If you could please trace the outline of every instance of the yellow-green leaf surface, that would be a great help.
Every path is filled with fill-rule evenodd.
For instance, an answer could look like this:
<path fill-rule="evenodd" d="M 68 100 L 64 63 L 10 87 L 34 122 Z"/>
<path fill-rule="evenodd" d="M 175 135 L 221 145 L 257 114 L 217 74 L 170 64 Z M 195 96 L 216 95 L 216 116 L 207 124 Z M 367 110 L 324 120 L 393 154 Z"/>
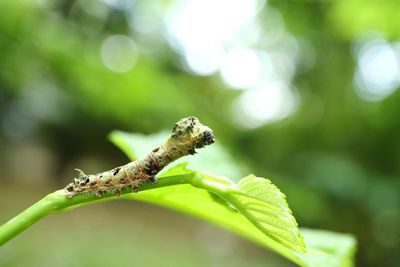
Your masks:
<path fill-rule="evenodd" d="M 284 195 L 280 190 L 267 179 L 250 175 L 238 181 L 240 182 L 236 186 L 238 190 L 233 190 L 228 197 L 231 203 L 236 203 L 235 207 L 253 223 L 257 227 L 265 234 L 276 241 L 298 252 L 302 253 L 306 252 L 305 245 L 303 237 L 298 228 L 297 223 L 289 208 Z"/>
<path fill-rule="evenodd" d="M 202 219 L 211 222 L 236 233 L 249 240 L 276 252 L 301 266 L 322 267 L 347 267 L 352 266 L 352 259 L 356 244 L 352 236 L 324 231 L 318 231 L 306 229 L 300 232 L 287 204 L 285 197 L 269 180 L 251 175 L 243 178 L 236 184 L 228 179 L 198 171 L 211 171 L 223 175 L 235 163 L 227 157 L 225 152 L 221 149 L 210 161 L 203 159 L 193 169 L 192 164 L 204 152 L 199 150 L 199 154 L 193 157 L 186 157 L 182 160 L 189 162 L 189 169 L 180 161 L 159 175 L 159 179 L 168 179 L 168 176 L 191 173 L 196 173 L 202 183 L 210 184 L 210 188 L 222 188 L 216 193 L 226 201 L 224 202 L 217 198 L 207 190 L 188 184 L 177 185 L 149 190 L 133 194 L 125 194 L 122 198 L 139 200 L 170 208 Z M 158 137 L 114 132 L 111 136 L 111 140 L 133 159 L 148 153 L 151 149 L 159 144 L 160 134 Z M 218 160 L 218 153 L 222 154 L 222 159 Z M 223 162 L 221 170 L 218 167 L 220 162 Z M 305 253 L 305 244 L 308 249 Z M 236 166 L 237 175 L 239 172 Z"/>

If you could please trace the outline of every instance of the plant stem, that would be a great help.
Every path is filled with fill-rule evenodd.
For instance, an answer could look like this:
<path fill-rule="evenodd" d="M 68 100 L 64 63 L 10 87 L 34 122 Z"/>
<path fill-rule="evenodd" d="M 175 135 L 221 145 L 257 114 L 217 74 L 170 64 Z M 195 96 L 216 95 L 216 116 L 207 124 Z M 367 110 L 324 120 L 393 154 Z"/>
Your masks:
<path fill-rule="evenodd" d="M 0 246 L 6 242 L 43 217 L 49 213 L 53 210 L 54 204 L 52 201 L 49 201 L 49 197 L 53 194 L 50 194 L 33 205 L 0 227 Z"/>
<path fill-rule="evenodd" d="M 0 227 L 0 246 L 2 245 L 45 216 L 53 212 L 73 209 L 80 206 L 94 203 L 118 199 L 118 196 L 107 194 L 101 197 L 97 197 L 93 194 L 86 194 L 78 195 L 72 198 L 68 198 L 64 190 L 58 190 L 48 195 L 10 220 Z M 184 174 L 172 176 L 159 179 L 157 183 L 153 184 L 147 183 L 141 187 L 141 191 L 149 190 L 157 188 L 176 185 L 180 184 L 191 183 L 194 173 L 188 173 Z M 120 193 L 123 194 L 134 194 L 127 189 Z"/>

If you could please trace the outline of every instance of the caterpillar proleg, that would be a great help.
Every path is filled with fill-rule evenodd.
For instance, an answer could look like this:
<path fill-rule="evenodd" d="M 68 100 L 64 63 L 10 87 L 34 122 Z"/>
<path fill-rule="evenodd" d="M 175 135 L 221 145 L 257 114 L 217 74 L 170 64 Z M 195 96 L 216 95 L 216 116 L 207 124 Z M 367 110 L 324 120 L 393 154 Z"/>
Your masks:
<path fill-rule="evenodd" d="M 149 182 L 155 183 L 157 181 L 156 174 L 166 166 L 181 157 L 191 154 L 192 155 L 196 153 L 195 149 L 201 148 L 214 142 L 214 138 L 213 131 L 208 127 L 200 123 L 198 119 L 194 117 L 190 117 L 180 120 L 175 124 L 169 137 L 163 144 L 153 150 L 146 156 L 129 163 L 101 173 L 86 175 L 83 171 L 76 169 L 79 174 L 78 178 L 74 178 L 72 183 L 68 184 L 64 189 L 68 197 L 72 198 L 75 194 L 92 193 L 99 197 L 106 192 L 112 192 L 116 195 L 119 195 L 122 189 L 129 187 L 135 192 L 139 192 L 139 186 L 144 183 Z"/>

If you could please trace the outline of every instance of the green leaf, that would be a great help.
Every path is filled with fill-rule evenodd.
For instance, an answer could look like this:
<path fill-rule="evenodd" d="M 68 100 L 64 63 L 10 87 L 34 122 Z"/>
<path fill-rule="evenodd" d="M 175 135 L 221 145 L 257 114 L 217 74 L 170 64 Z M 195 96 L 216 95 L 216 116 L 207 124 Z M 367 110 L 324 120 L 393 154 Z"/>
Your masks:
<path fill-rule="evenodd" d="M 286 201 L 285 196 L 280 190 L 267 179 L 250 175 L 238 181 L 237 190 L 232 190 L 227 197 L 230 202 L 257 227 L 265 234 L 276 241 L 300 253 L 306 252 L 305 245 L 303 237 L 298 228 L 298 225 Z"/>
<path fill-rule="evenodd" d="M 352 267 L 352 258 L 357 244 L 352 236 L 324 231 L 318 231 L 306 229 L 299 231 L 295 220 L 291 213 L 284 196 L 269 180 L 251 175 L 242 179 L 236 184 L 228 179 L 207 173 L 192 170 L 194 163 L 203 153 L 203 149 L 194 157 L 185 157 L 184 160 L 190 162 L 187 164 L 180 161 L 160 174 L 159 178 L 166 179 L 174 175 L 184 175 L 192 172 L 194 178 L 191 184 L 183 184 L 143 191 L 136 194 L 126 194 L 121 196 L 122 198 L 139 200 L 170 208 L 202 219 L 213 223 L 238 234 L 251 241 L 276 252 L 301 266 L 320 267 Z M 160 143 L 165 136 L 157 135 L 148 136 L 127 134 L 115 131 L 111 136 L 112 141 L 130 156 L 135 155 L 142 156 Z M 210 160 L 205 159 L 200 170 L 210 170 L 215 164 L 214 159 Z M 220 169 L 217 167 L 219 174 L 223 174 L 225 167 Z M 304 239 L 308 250 L 304 254 Z M 223 163 L 233 166 L 233 161 Z M 209 192 L 219 194 L 217 198 Z M 303 241 L 301 231 L 304 235 Z"/>
<path fill-rule="evenodd" d="M 343 234 L 321 230 L 301 228 L 304 237 L 308 248 L 308 253 L 304 254 L 298 254 L 299 259 L 307 266 L 312 267 L 323 267 L 328 266 L 341 267 L 350 267 L 354 266 L 354 257 L 357 245 L 356 239 L 351 234 Z"/>

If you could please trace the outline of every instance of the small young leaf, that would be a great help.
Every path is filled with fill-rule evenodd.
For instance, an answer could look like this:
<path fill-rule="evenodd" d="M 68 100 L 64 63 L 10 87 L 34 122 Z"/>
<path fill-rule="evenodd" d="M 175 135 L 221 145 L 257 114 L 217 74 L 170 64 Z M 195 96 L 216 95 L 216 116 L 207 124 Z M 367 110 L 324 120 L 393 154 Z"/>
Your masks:
<path fill-rule="evenodd" d="M 297 223 L 289 208 L 284 195 L 278 188 L 267 179 L 249 175 L 239 181 L 235 190 L 229 191 L 228 200 L 245 216 L 266 235 L 285 246 L 290 248 L 297 252 L 302 253 L 306 252 L 304 240 L 302 235 L 298 228 Z"/>

